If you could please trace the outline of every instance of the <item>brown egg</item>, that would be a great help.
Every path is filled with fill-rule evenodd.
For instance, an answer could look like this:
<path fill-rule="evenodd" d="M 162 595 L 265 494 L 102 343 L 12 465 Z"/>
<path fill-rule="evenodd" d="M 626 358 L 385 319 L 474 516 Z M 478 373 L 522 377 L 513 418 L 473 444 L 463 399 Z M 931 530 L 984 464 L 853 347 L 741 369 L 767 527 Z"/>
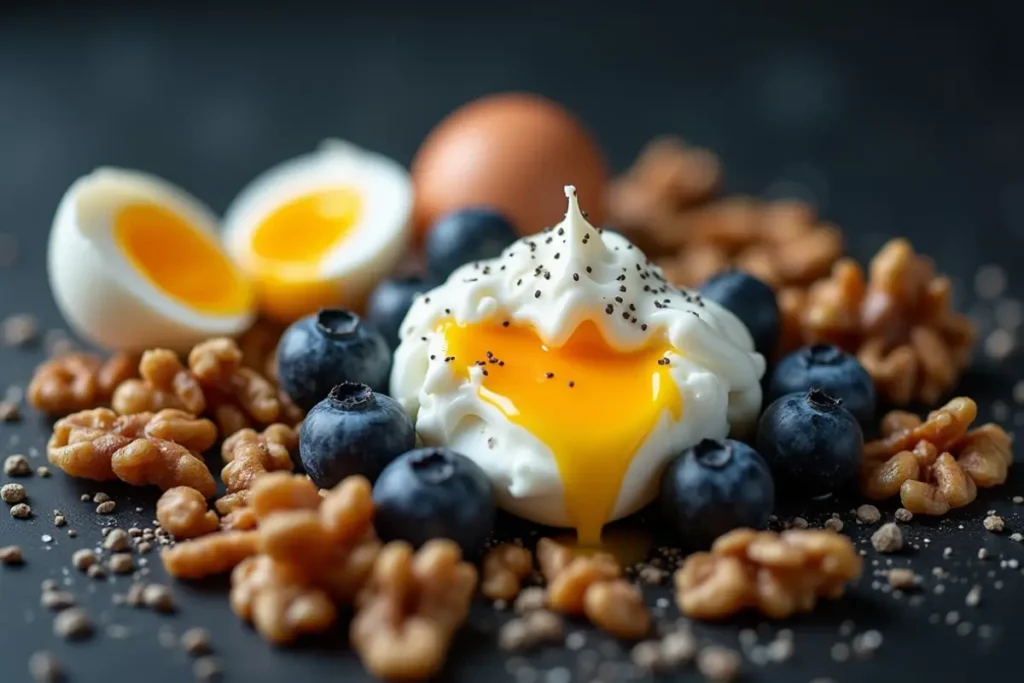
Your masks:
<path fill-rule="evenodd" d="M 489 205 L 506 215 L 521 234 L 535 233 L 562 220 L 566 209 L 564 185 L 576 185 L 581 206 L 595 225 L 602 225 L 605 215 L 605 193 L 608 180 L 607 166 L 599 148 L 578 120 L 558 104 L 536 95 L 508 93 L 488 96 L 469 103 L 450 114 L 428 135 L 413 161 L 412 174 L 416 201 L 414 219 L 420 236 L 440 217 L 454 210 L 471 206 Z"/>

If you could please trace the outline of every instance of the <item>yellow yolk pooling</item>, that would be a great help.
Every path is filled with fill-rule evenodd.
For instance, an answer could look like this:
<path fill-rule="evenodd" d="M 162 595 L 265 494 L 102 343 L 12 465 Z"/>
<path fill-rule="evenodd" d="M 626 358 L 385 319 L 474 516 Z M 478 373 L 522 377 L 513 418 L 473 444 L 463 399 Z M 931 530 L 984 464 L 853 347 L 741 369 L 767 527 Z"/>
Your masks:
<path fill-rule="evenodd" d="M 114 238 L 135 269 L 166 294 L 193 309 L 208 314 L 238 314 L 248 309 L 251 303 L 251 293 L 248 284 L 212 239 L 193 227 L 180 216 L 165 208 L 154 204 L 129 204 L 120 209 L 113 221 Z"/>
<path fill-rule="evenodd" d="M 317 266 L 324 255 L 328 253 L 344 239 L 358 220 L 361 209 L 361 197 L 354 189 L 331 189 L 308 194 L 289 201 L 270 213 L 256 229 L 252 237 L 252 249 L 259 257 L 273 261 Z"/>
<path fill-rule="evenodd" d="M 278 321 L 290 322 L 306 314 L 335 304 L 338 294 L 338 283 L 323 279 L 320 269 L 323 258 L 349 237 L 362 212 L 362 198 L 354 189 L 343 188 L 320 191 L 298 197 L 282 205 L 269 214 L 251 235 L 252 253 L 264 262 L 255 283 L 263 312 Z"/>
<path fill-rule="evenodd" d="M 461 325 L 449 321 L 441 326 L 455 370 L 468 378 L 469 368 L 479 364 L 485 372 L 480 396 L 503 412 L 510 421 L 526 429 L 552 450 L 563 485 L 567 517 L 576 529 L 580 544 L 595 545 L 600 542 L 602 528 L 612 512 L 631 460 L 667 409 L 675 421 L 682 416 L 682 397 L 670 375 L 666 356 L 673 348 L 663 343 L 627 353 L 611 348 L 594 323 L 587 321 L 580 325 L 563 347 L 547 347 L 532 329 L 501 324 Z"/>

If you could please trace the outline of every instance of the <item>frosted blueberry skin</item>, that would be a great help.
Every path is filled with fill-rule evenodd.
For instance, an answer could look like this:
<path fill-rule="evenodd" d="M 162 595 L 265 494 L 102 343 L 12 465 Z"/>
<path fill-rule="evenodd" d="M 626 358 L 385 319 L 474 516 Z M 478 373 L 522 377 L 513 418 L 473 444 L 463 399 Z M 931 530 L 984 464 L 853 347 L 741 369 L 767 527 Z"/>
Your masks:
<path fill-rule="evenodd" d="M 374 393 L 366 384 L 344 383 L 333 388 L 325 399 L 313 407 L 304 420 L 300 429 L 299 452 L 303 469 L 319 488 L 331 488 L 349 475 L 363 475 L 373 483 L 385 467 L 414 446 L 415 434 L 413 424 L 396 401 L 385 395 Z"/>
<path fill-rule="evenodd" d="M 766 402 L 770 403 L 785 395 L 793 393 L 804 393 L 813 388 L 821 389 L 831 396 L 842 400 L 844 408 L 854 415 L 863 429 L 873 428 L 876 409 L 876 394 L 874 384 L 870 376 L 856 358 L 835 346 L 827 345 L 811 345 L 797 350 L 781 359 L 772 373 L 768 386 Z"/>
<path fill-rule="evenodd" d="M 487 260 L 499 257 L 504 250 L 518 239 L 518 235 L 509 221 L 499 213 L 487 207 L 476 207 L 456 211 L 440 218 L 430 229 L 426 237 L 425 248 L 428 271 L 434 278 L 445 279 L 459 267 L 469 262 Z"/>
<path fill-rule="evenodd" d="M 467 559 L 481 556 L 494 524 L 496 505 L 492 484 L 484 471 L 469 458 L 445 448 L 422 448 L 405 453 L 385 468 L 374 486 L 375 527 L 382 541 L 403 540 L 417 547 L 434 538 L 446 538 L 457 542 Z"/>
<path fill-rule="evenodd" d="M 809 498 L 824 496 L 848 487 L 857 480 L 863 448 L 863 434 L 860 426 L 852 414 L 843 407 L 843 402 L 818 389 L 813 389 L 806 393 L 794 393 L 779 398 L 770 405 L 760 419 L 756 440 L 757 448 L 769 465 L 779 489 L 794 497 Z"/>
<path fill-rule="evenodd" d="M 765 460 L 751 447 L 741 442 L 731 440 L 719 441 L 704 439 L 672 461 L 666 470 L 661 481 L 660 504 L 662 514 L 677 534 L 682 546 L 689 550 L 704 550 L 711 546 L 716 538 L 736 528 L 747 527 L 758 529 L 766 527 L 774 506 L 774 486 L 771 474 Z"/>
<path fill-rule="evenodd" d="M 714 276 L 701 285 L 699 290 L 702 296 L 719 304 L 731 312 L 745 324 L 754 340 L 756 351 L 767 358 L 771 357 L 778 347 L 781 331 L 781 317 L 774 291 L 768 285 L 751 275 L 737 270 L 727 270 Z"/>
<path fill-rule="evenodd" d="M 356 313 L 342 309 L 323 309 L 293 323 L 283 334 L 278 347 L 276 360 L 279 384 L 296 405 L 307 411 L 327 396 L 334 386 L 347 382 L 364 383 L 376 392 L 387 393 L 391 362 L 391 353 L 387 343 L 378 331 L 365 323 Z"/>

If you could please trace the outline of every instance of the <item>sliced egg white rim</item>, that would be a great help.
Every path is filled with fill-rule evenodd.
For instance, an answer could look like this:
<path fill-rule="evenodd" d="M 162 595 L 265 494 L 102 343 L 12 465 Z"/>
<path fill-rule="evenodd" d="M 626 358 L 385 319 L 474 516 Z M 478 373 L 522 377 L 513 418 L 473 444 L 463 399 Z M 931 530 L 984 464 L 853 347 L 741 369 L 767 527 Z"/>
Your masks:
<path fill-rule="evenodd" d="M 54 232 L 74 230 L 99 254 L 106 268 L 109 280 L 157 314 L 183 326 L 194 327 L 211 334 L 234 334 L 244 322 L 254 318 L 254 304 L 250 304 L 249 310 L 235 314 L 206 314 L 184 304 L 152 283 L 140 273 L 114 237 L 114 223 L 118 211 L 127 204 L 144 202 L 168 209 L 223 250 L 217 228 L 217 217 L 204 203 L 183 190 L 156 176 L 135 170 L 107 167 L 101 167 L 75 181 L 63 196 L 54 220 Z M 53 248 L 64 248 L 73 243 L 65 240 Z M 237 267 L 224 251 L 224 257 L 232 268 Z M 245 281 L 244 272 L 237 275 Z"/>
<path fill-rule="evenodd" d="M 395 240 L 402 240 L 410 232 L 413 197 L 411 178 L 403 166 L 387 157 L 340 140 L 326 140 L 313 152 L 283 162 L 262 173 L 243 190 L 230 206 L 224 218 L 225 240 L 230 253 L 241 263 L 259 270 L 265 262 L 270 273 L 302 280 L 309 278 L 310 264 L 288 264 L 261 257 L 251 249 L 252 235 L 273 211 L 290 201 L 314 192 L 344 188 L 354 190 L 361 198 L 360 212 L 350 232 L 320 258 L 316 272 L 323 277 L 332 277 L 360 267 L 380 256 L 381 252 L 395 247 Z"/>

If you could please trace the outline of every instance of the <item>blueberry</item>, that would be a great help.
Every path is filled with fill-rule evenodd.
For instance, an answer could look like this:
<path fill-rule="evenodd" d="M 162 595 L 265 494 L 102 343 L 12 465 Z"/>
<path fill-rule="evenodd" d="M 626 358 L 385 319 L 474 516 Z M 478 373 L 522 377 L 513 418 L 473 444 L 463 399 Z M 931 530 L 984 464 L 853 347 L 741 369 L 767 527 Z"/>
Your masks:
<path fill-rule="evenodd" d="M 494 258 L 500 255 L 503 250 L 518 239 L 515 229 L 502 215 L 488 208 L 479 207 L 460 210 L 442 217 L 431 228 L 426 239 L 425 250 L 429 272 L 435 278 L 445 278 L 457 268 L 468 262 Z"/>
<path fill-rule="evenodd" d="M 317 486 L 330 489 L 347 476 L 359 474 L 374 482 L 386 466 L 415 445 L 415 431 L 412 423 L 398 403 L 388 396 L 375 393 L 365 384 L 347 382 L 334 387 L 326 398 L 312 408 L 303 422 L 300 431 L 299 453 L 304 470 Z"/>
<path fill-rule="evenodd" d="M 475 462 L 446 448 L 421 448 L 404 454 L 385 468 L 378 479 L 373 491 L 376 530 L 383 541 L 402 539 L 417 547 L 434 538 L 448 538 L 458 543 L 467 557 L 477 557 L 482 551 L 493 526 L 496 510 L 494 493 L 488 476 Z"/>
<path fill-rule="evenodd" d="M 661 480 L 660 504 L 663 515 L 680 535 L 684 547 L 689 550 L 707 549 L 717 537 L 739 527 L 763 528 L 767 525 L 774 503 L 774 486 L 768 467 L 762 457 L 748 445 L 732 440 L 722 442 L 706 439 L 685 451 L 668 466 Z"/>
<path fill-rule="evenodd" d="M 857 478 L 863 447 L 862 430 L 853 415 L 842 406 L 842 402 L 819 389 L 812 389 L 808 392 L 789 394 L 778 399 L 769 406 L 759 421 L 756 444 L 774 474 L 779 489 L 800 497 L 818 497 L 837 491 L 851 484 Z"/>
<path fill-rule="evenodd" d="M 389 279 L 382 281 L 371 294 L 367 302 L 366 320 L 382 334 L 392 349 L 397 348 L 400 329 L 406 315 L 416 295 L 429 291 L 433 287 L 418 276 L 408 276 L 403 278 Z"/>
<path fill-rule="evenodd" d="M 377 330 L 364 324 L 358 315 L 347 310 L 323 309 L 317 313 L 300 319 L 288 328 L 281 338 L 277 352 L 277 371 L 281 387 L 297 406 L 307 411 L 327 396 L 333 387 L 346 381 L 364 383 L 377 392 L 386 392 L 389 378 L 391 358 L 388 344 Z"/>
<path fill-rule="evenodd" d="M 769 286 L 753 276 L 739 270 L 726 270 L 703 283 L 699 289 L 702 296 L 719 304 L 731 312 L 745 324 L 754 339 L 755 349 L 764 356 L 770 357 L 778 345 L 781 331 L 781 317 L 774 292 Z"/>
<path fill-rule="evenodd" d="M 787 394 L 804 393 L 813 388 L 819 388 L 834 397 L 842 400 L 844 408 L 854 415 L 864 429 L 873 425 L 876 403 L 874 383 L 868 373 L 855 358 L 834 346 L 826 345 L 814 345 L 799 349 L 780 360 L 773 372 L 769 384 L 766 401 L 770 403 Z"/>

